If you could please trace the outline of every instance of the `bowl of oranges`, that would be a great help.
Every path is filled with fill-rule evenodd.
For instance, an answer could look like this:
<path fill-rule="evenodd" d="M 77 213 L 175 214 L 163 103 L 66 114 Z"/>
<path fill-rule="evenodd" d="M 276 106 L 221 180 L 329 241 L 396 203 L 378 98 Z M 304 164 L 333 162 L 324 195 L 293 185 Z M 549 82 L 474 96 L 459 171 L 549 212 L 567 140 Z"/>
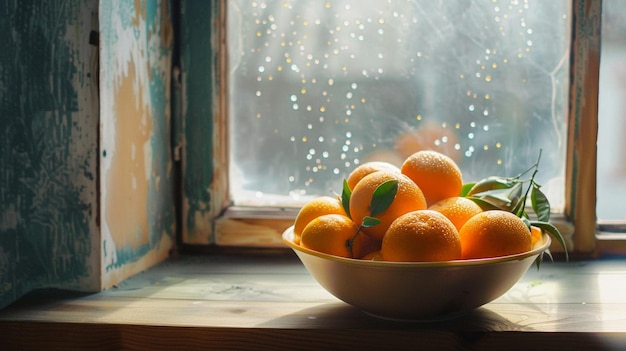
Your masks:
<path fill-rule="evenodd" d="M 531 167 L 532 177 L 526 180 L 522 174 L 514 177 L 490 177 L 473 183 L 464 183 L 460 169 L 450 157 L 434 151 L 420 151 L 408 157 L 400 167 L 384 162 L 367 162 L 354 169 L 344 181 L 341 195 L 316 197 L 305 204 L 300 210 L 293 225 L 283 233 L 283 241 L 294 251 L 308 271 L 320 285 L 336 297 L 374 316 L 391 320 L 434 321 L 459 317 L 499 297 L 511 288 L 533 263 L 540 264 L 544 253 L 548 253 L 552 238 L 565 245 L 559 231 L 549 223 L 549 202 L 534 179 L 538 163 Z"/>

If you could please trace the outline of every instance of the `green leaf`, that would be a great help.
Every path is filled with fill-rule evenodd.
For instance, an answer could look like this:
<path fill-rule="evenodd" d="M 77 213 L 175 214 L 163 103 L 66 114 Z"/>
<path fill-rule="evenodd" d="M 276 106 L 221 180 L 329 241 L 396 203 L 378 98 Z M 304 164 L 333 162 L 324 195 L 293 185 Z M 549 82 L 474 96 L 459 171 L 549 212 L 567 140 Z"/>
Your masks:
<path fill-rule="evenodd" d="M 463 184 L 460 196 L 463 197 L 467 197 L 469 192 L 474 186 L 476 183 L 474 182 L 470 182 L 472 183 L 467 183 Z"/>
<path fill-rule="evenodd" d="M 530 230 L 531 223 L 529 219 L 526 217 L 521 217 L 521 218 L 524 223 L 529 229 Z"/>
<path fill-rule="evenodd" d="M 517 202 L 513 203 L 511 201 L 505 194 L 484 194 L 486 195 L 476 196 L 477 197 L 472 196 L 467 198 L 473 200 L 478 199 L 489 204 L 482 209 L 484 210 L 497 209 L 512 212 L 514 207 L 517 205 Z M 477 201 L 476 201 L 482 207 L 481 203 Z"/>
<path fill-rule="evenodd" d="M 351 218 L 350 213 L 350 206 L 351 190 L 349 187 L 346 179 L 344 179 L 343 183 L 343 187 L 341 196 L 341 200 L 343 208 L 348 216 L 349 217 Z"/>
<path fill-rule="evenodd" d="M 483 211 L 492 210 L 507 210 L 506 208 L 500 207 L 500 205 L 495 203 L 491 201 L 486 197 L 474 197 L 472 196 L 467 198 L 473 201 L 480 206 Z"/>
<path fill-rule="evenodd" d="M 541 253 L 535 260 L 535 262 L 534 262 L 536 266 L 537 271 L 539 270 L 543 259 L 543 255 Z"/>
<path fill-rule="evenodd" d="M 372 227 L 376 225 L 380 224 L 381 220 L 377 218 L 369 216 L 367 216 L 363 218 L 361 226 L 364 227 Z"/>
<path fill-rule="evenodd" d="M 514 214 L 521 218 L 527 217 L 527 215 L 525 211 L 525 204 L 526 196 L 522 197 L 511 211 Z"/>
<path fill-rule="evenodd" d="M 550 223 L 541 221 L 530 221 L 530 225 L 541 228 L 545 232 L 546 232 L 556 239 L 563 248 L 565 253 L 566 260 L 570 260 L 569 259 L 568 253 L 565 241 L 558 229 Z"/>
<path fill-rule="evenodd" d="M 537 270 L 539 270 L 544 258 L 544 255 L 547 255 L 552 262 L 553 260 L 553 258 L 551 254 L 549 249 L 546 249 L 545 251 L 536 258 L 535 263 Z"/>
<path fill-rule="evenodd" d="M 396 195 L 398 188 L 398 181 L 394 179 L 383 182 L 377 187 L 373 193 L 370 205 L 370 216 L 375 216 L 383 212 L 390 206 L 394 199 Z"/>
<path fill-rule="evenodd" d="M 549 201 L 538 185 L 534 184 L 533 185 L 530 196 L 531 200 L 532 207 L 539 221 L 548 222 L 550 218 L 550 205 Z"/>
<path fill-rule="evenodd" d="M 469 196 L 493 190 L 508 189 L 512 187 L 519 182 L 517 179 L 504 177 L 491 176 L 481 180 L 475 184 L 468 192 L 465 196 Z"/>
<path fill-rule="evenodd" d="M 523 188 L 522 183 L 518 182 L 506 192 L 505 196 L 509 199 L 514 208 L 517 205 L 522 197 L 523 193 Z"/>

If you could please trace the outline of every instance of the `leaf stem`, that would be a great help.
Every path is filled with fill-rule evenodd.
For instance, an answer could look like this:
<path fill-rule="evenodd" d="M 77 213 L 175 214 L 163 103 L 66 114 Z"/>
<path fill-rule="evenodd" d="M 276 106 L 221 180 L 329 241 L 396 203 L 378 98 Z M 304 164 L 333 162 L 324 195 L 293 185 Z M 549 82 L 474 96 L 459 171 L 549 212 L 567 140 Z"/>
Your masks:
<path fill-rule="evenodd" d="M 361 233 L 362 226 L 360 225 L 357 229 L 357 231 L 351 238 L 346 240 L 345 244 L 349 251 L 350 255 L 351 258 L 355 258 L 353 249 L 354 247 L 354 242 L 359 234 Z"/>

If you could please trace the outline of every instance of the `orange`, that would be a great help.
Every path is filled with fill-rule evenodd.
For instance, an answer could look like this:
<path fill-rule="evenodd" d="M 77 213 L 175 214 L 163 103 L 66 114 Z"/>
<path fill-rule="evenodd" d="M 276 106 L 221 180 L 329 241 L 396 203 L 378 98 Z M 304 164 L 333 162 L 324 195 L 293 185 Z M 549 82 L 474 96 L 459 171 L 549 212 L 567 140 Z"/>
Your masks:
<path fill-rule="evenodd" d="M 364 254 L 362 251 L 367 237 L 362 233 L 358 234 L 353 242 L 351 251 L 347 242 L 353 238 L 358 231 L 358 227 L 347 216 L 336 214 L 327 214 L 316 218 L 310 221 L 305 227 L 302 232 L 300 245 L 305 248 L 332 255 L 351 258 L 356 258 L 360 257 Z"/>
<path fill-rule="evenodd" d="M 373 251 L 361 257 L 362 260 L 381 261 L 383 260 L 383 258 L 380 250 L 375 250 L 377 251 Z"/>
<path fill-rule="evenodd" d="M 479 213 L 468 220 L 459 232 L 461 240 L 462 254 L 462 258 L 467 259 L 494 257 L 517 254 L 529 251 L 531 248 L 531 231 L 522 220 L 511 212 L 500 210 L 490 210 Z"/>
<path fill-rule="evenodd" d="M 372 215 L 370 206 L 373 194 L 377 187 L 387 181 L 392 180 L 396 180 L 398 184 L 396 195 L 389 207 L 381 213 L 373 216 L 381 221 L 379 224 L 369 227 L 362 228 L 362 231 L 377 240 L 382 240 L 387 229 L 396 218 L 404 214 L 409 212 L 426 208 L 426 201 L 419 187 L 406 176 L 396 172 L 378 171 L 364 177 L 357 184 L 353 190 L 350 200 L 350 213 L 353 220 L 357 225 L 361 225 L 364 217 Z"/>
<path fill-rule="evenodd" d="M 388 162 L 380 161 L 371 161 L 362 164 L 356 167 L 348 176 L 347 181 L 348 187 L 352 190 L 355 186 L 363 177 L 376 171 L 381 171 L 383 170 L 395 172 L 400 172 L 400 168 Z"/>
<path fill-rule="evenodd" d="M 428 204 L 431 205 L 445 198 L 457 196 L 460 196 L 463 184 L 461 171 L 455 162 L 449 157 L 439 152 L 426 150 L 428 151 L 418 151 L 407 158 L 401 167 L 401 172 L 413 180 L 419 187 L 422 191 Z"/>
<path fill-rule="evenodd" d="M 531 232 L 531 247 L 533 248 L 539 243 L 541 243 L 543 234 L 543 230 L 540 228 L 535 226 L 531 226 L 530 228 Z"/>
<path fill-rule="evenodd" d="M 427 208 L 441 213 L 449 219 L 455 226 L 457 230 L 460 230 L 467 220 L 482 211 L 481 207 L 473 201 L 464 197 L 450 197 L 439 201 Z"/>
<path fill-rule="evenodd" d="M 301 235 L 304 228 L 311 220 L 325 214 L 339 214 L 347 216 L 340 199 L 338 197 L 324 196 L 320 196 L 309 201 L 299 211 L 294 223 L 294 242 L 299 245 Z"/>
<path fill-rule="evenodd" d="M 414 262 L 446 261 L 460 259 L 461 255 L 461 242 L 458 232 L 451 221 L 439 212 L 428 210 L 420 210 L 407 213 L 398 218 L 392 223 L 382 241 L 381 252 L 384 261 Z"/>

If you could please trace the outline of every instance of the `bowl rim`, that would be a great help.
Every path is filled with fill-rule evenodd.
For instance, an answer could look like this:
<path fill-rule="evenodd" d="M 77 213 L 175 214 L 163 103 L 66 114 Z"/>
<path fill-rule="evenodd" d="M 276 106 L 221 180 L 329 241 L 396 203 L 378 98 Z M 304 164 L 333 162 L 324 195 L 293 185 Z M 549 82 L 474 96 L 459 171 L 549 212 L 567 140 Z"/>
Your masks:
<path fill-rule="evenodd" d="M 294 226 L 292 225 L 283 232 L 281 236 L 285 244 L 295 251 L 325 259 L 338 262 L 355 265 L 360 265 L 372 267 L 396 268 L 411 268 L 468 266 L 484 265 L 498 263 L 523 260 L 541 254 L 549 248 L 552 240 L 548 234 L 543 233 L 542 239 L 543 243 L 541 245 L 537 245 L 529 251 L 517 254 L 487 258 L 471 259 L 462 259 L 446 261 L 432 262 L 403 262 L 381 261 L 366 260 L 342 257 L 324 253 L 305 248 L 293 242 L 293 230 Z"/>

